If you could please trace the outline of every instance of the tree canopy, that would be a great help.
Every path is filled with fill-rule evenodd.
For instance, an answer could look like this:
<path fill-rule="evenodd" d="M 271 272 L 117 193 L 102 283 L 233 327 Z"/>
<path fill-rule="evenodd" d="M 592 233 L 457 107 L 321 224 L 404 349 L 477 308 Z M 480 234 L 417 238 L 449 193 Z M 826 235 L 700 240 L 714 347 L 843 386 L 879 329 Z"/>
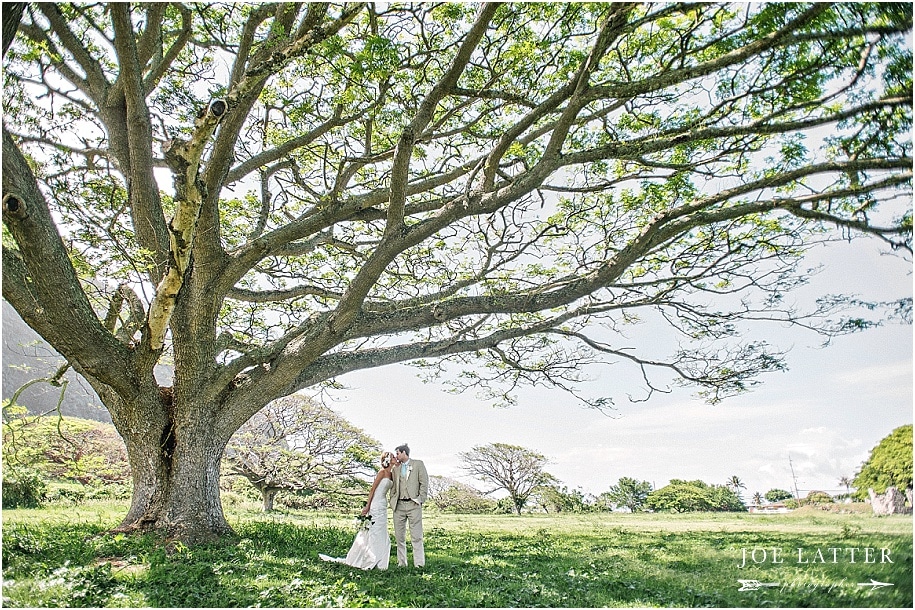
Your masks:
<path fill-rule="evenodd" d="M 773 503 L 792 498 L 794 498 L 794 494 L 789 491 L 780 489 L 771 489 L 765 493 L 765 499 Z"/>
<path fill-rule="evenodd" d="M 610 487 L 608 491 L 601 494 L 600 499 L 612 506 L 623 507 L 627 508 L 632 512 L 636 512 L 642 510 L 649 495 L 652 490 L 652 485 L 647 481 L 642 481 L 629 477 L 623 477 L 619 479 L 618 483 Z"/>
<path fill-rule="evenodd" d="M 539 508 L 545 512 L 573 512 L 578 513 L 590 511 L 593 507 L 592 498 L 588 496 L 580 489 L 570 489 L 551 476 L 549 482 L 540 485 L 533 490 L 530 499 Z"/>
<path fill-rule="evenodd" d="M 646 500 L 646 505 L 654 510 L 676 512 L 734 512 L 745 511 L 746 507 L 738 495 L 731 489 L 724 485 L 710 485 L 700 480 L 690 481 L 674 479 L 666 486 L 650 492 Z"/>
<path fill-rule="evenodd" d="M 649 394 L 659 388 L 652 374 L 671 373 L 713 401 L 751 388 L 760 374 L 784 367 L 777 347 L 741 338 L 742 320 L 789 322 L 831 335 L 878 324 L 890 313 L 909 318 L 910 299 L 879 305 L 826 294 L 811 310 L 797 311 L 785 294 L 807 280 L 802 256 L 814 243 L 870 235 L 897 252 L 911 252 L 911 6 L 897 3 L 706 3 L 330 4 L 36 3 L 24 7 L 14 41 L 16 11 L 4 11 L 3 217 L 3 297 L 96 389 L 128 447 L 135 495 L 123 528 L 156 526 L 187 537 L 228 532 L 218 501 L 218 459 L 233 432 L 270 401 L 359 369 L 409 361 L 451 381 L 509 402 L 519 384 L 544 383 L 573 392 L 590 364 L 620 361 L 637 366 Z M 625 328 L 650 312 L 663 317 L 683 343 L 667 354 L 627 342 Z M 174 385 L 159 384 L 153 367 L 166 359 L 175 365 Z M 613 396 L 580 396 L 594 406 L 607 407 Z"/>
<path fill-rule="evenodd" d="M 863 464 L 853 481 L 852 485 L 857 488 L 855 496 L 866 499 L 869 487 L 879 494 L 884 493 L 888 487 L 893 486 L 902 491 L 913 486 L 913 425 L 899 426 L 873 448 L 867 461 Z"/>

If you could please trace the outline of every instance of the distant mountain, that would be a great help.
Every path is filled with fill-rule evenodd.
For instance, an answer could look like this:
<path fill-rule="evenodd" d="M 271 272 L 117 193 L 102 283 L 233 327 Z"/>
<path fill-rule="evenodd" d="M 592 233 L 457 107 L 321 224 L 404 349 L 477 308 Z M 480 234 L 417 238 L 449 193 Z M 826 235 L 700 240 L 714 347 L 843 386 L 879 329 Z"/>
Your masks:
<path fill-rule="evenodd" d="M 23 321 L 16 311 L 7 301 L 2 300 L 2 381 L 2 399 L 10 399 L 18 389 L 31 380 L 52 376 L 66 360 L 55 351 Z M 69 381 L 61 408 L 61 414 L 108 423 L 112 422 L 110 415 L 86 380 L 71 369 L 63 377 Z M 47 383 L 38 383 L 27 388 L 20 396 L 18 402 L 34 414 L 43 414 L 54 411 L 60 398 L 60 388 Z M 157 367 L 157 378 L 171 380 L 172 372 L 168 367 Z"/>

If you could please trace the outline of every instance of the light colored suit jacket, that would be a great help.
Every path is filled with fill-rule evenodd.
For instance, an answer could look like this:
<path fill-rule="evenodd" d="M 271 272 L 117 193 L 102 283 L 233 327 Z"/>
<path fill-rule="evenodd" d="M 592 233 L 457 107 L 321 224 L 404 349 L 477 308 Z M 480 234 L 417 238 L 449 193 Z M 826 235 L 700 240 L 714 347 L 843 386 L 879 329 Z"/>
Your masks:
<path fill-rule="evenodd" d="M 424 464 L 421 460 L 411 459 L 407 462 L 408 469 L 407 476 L 402 478 L 400 465 L 393 468 L 393 485 L 389 501 L 390 508 L 396 509 L 401 496 L 406 496 L 422 504 L 426 501 L 428 493 L 428 475 Z"/>

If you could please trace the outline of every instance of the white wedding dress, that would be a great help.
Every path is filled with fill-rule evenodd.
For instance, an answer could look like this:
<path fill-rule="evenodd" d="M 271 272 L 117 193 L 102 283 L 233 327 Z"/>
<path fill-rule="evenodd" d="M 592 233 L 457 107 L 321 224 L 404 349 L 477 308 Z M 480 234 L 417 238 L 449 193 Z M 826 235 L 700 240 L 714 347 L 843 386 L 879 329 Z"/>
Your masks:
<path fill-rule="evenodd" d="M 341 563 L 366 570 L 374 568 L 384 570 L 388 569 L 391 550 L 391 544 L 387 524 L 387 492 L 393 484 L 392 480 L 386 478 L 381 480 L 375 491 L 368 513 L 372 518 L 371 526 L 359 530 L 349 551 L 345 558 L 335 558 L 319 553 L 319 557 L 323 560 Z"/>

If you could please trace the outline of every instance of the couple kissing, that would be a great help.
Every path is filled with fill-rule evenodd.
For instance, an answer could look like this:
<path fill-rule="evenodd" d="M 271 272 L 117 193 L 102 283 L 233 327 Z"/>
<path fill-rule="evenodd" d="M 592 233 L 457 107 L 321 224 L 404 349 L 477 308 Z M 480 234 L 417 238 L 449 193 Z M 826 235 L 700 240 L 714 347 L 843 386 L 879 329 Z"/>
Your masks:
<path fill-rule="evenodd" d="M 414 567 L 422 568 L 426 564 L 423 542 L 422 509 L 428 495 L 428 475 L 423 461 L 410 458 L 410 448 L 405 444 L 396 448 L 394 453 L 384 452 L 380 459 L 381 468 L 377 472 L 362 513 L 366 523 L 358 532 L 345 558 L 337 558 L 319 554 L 322 560 L 341 563 L 362 569 L 388 569 L 391 546 L 387 523 L 387 510 L 389 505 L 392 510 L 399 567 L 407 565 L 406 533 L 409 528 Z"/>

